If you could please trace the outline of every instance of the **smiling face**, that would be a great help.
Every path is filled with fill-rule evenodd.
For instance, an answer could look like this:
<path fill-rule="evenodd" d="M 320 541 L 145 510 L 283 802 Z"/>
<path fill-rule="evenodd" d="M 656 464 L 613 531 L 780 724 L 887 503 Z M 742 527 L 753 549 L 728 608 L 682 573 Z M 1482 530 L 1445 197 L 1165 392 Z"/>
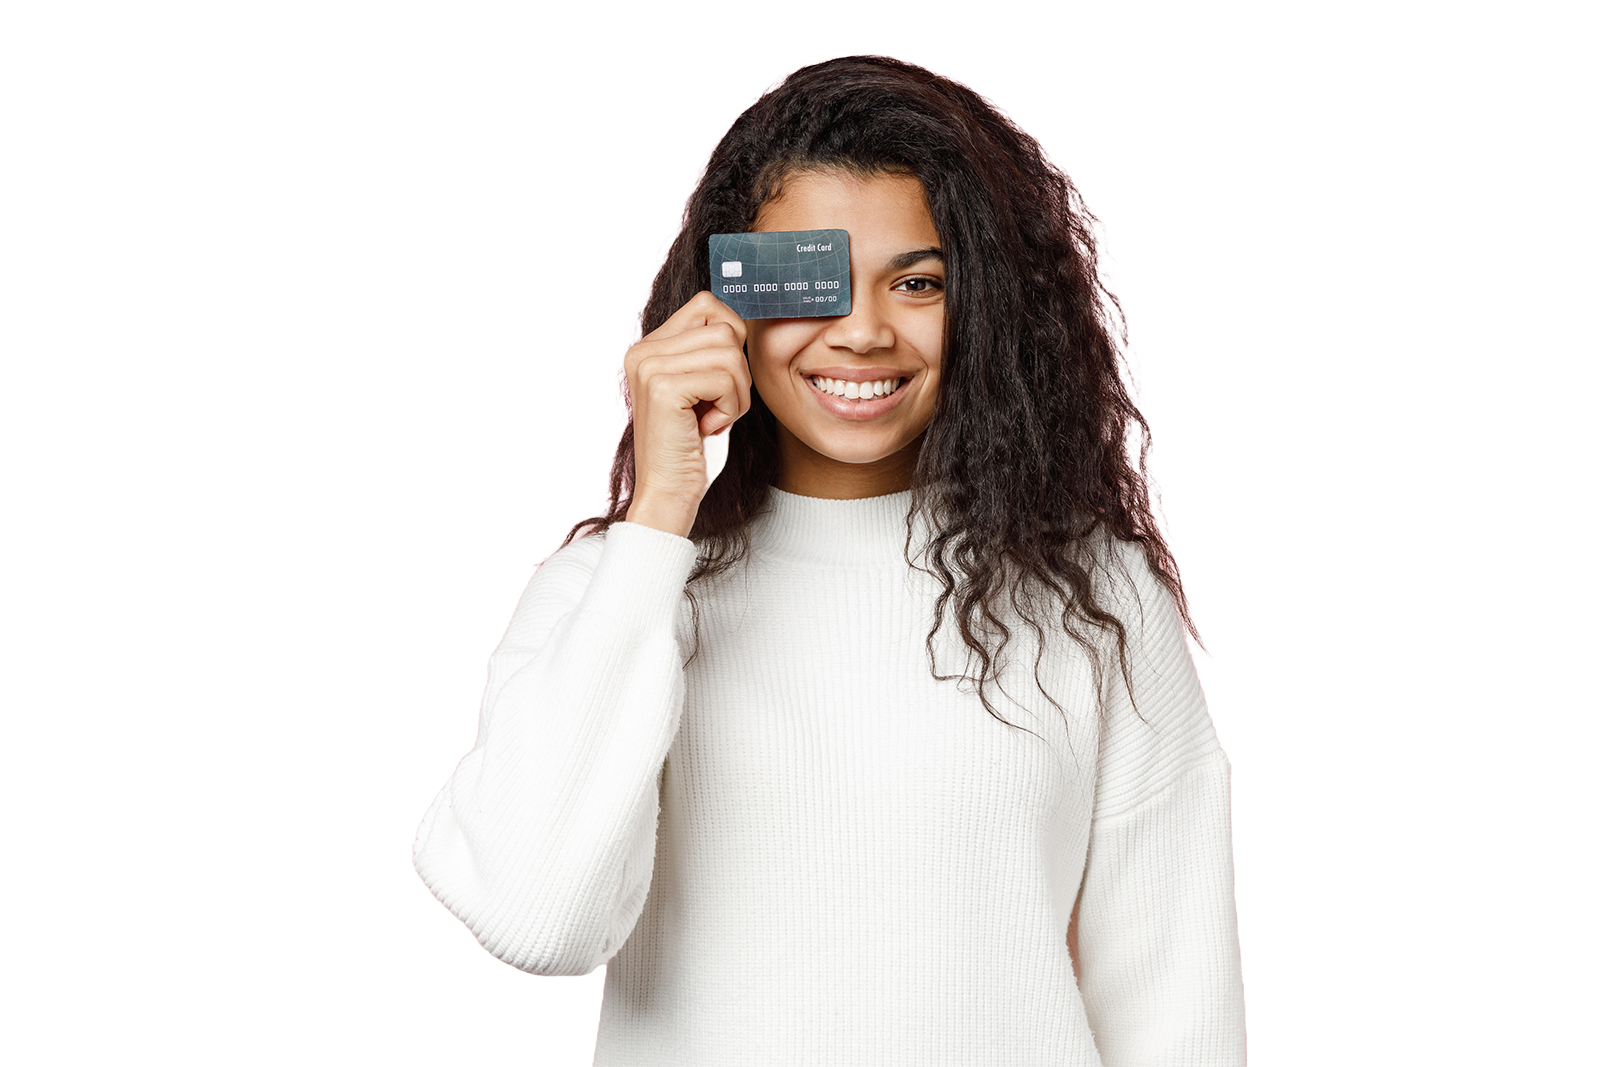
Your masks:
<path fill-rule="evenodd" d="M 802 495 L 843 500 L 880 495 L 909 489 L 921 436 L 932 420 L 939 389 L 944 335 L 944 262 L 920 181 L 901 173 L 862 177 L 838 171 L 806 171 L 785 178 L 780 195 L 762 206 L 753 229 L 762 232 L 834 228 L 848 230 L 851 277 L 851 314 L 840 317 L 748 320 L 747 352 L 754 386 L 777 420 L 780 457 L 778 488 Z"/>

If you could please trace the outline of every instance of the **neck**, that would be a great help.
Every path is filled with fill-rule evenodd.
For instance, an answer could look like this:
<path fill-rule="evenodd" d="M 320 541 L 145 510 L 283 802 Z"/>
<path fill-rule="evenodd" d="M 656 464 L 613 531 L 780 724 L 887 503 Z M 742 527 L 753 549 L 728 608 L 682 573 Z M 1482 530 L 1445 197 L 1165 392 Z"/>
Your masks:
<path fill-rule="evenodd" d="M 751 528 L 752 546 L 757 555 L 834 568 L 904 568 L 906 560 L 907 523 L 912 496 L 909 491 L 869 498 L 819 498 L 793 494 L 774 485 Z M 916 518 L 913 552 L 918 552 L 929 536 L 924 519 Z"/>
<path fill-rule="evenodd" d="M 778 430 L 780 465 L 775 485 L 783 491 L 802 496 L 840 500 L 860 499 L 888 495 L 910 489 L 922 438 L 918 438 L 896 453 L 869 463 L 852 463 L 836 460 L 812 449 L 779 423 Z"/>

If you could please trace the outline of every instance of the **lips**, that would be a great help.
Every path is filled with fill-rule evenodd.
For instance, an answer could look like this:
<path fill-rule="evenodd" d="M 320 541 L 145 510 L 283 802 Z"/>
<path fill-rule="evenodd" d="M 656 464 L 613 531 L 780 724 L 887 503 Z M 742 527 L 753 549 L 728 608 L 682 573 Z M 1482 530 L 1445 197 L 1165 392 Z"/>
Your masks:
<path fill-rule="evenodd" d="M 829 413 L 849 421 L 864 421 L 879 417 L 897 407 L 911 382 L 909 377 L 879 370 L 860 371 L 851 371 L 849 379 L 839 374 L 837 378 L 849 381 L 877 381 L 898 377 L 899 386 L 888 394 L 868 400 L 853 400 L 827 393 L 818 387 L 815 377 L 835 377 L 827 374 L 805 376 L 806 388 L 816 403 Z"/>
<path fill-rule="evenodd" d="M 911 377 L 916 371 L 885 366 L 875 367 L 858 367 L 836 366 L 834 367 L 814 367 L 801 373 L 803 377 L 817 377 L 859 382 L 897 378 L 902 379 Z"/>

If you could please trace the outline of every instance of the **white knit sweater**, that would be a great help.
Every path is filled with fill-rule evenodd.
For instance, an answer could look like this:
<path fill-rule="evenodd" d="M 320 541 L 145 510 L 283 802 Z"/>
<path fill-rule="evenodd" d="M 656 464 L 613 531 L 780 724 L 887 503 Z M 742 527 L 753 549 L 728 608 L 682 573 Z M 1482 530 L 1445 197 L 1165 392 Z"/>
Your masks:
<path fill-rule="evenodd" d="M 423 819 L 414 858 L 423 880 L 496 957 L 534 974 L 573 975 L 608 964 L 595 1064 L 664 1067 L 935 1065 L 1243 1064 L 1245 1027 L 1232 883 L 1228 762 L 1216 739 L 1172 602 L 1134 550 L 1120 552 L 1133 582 L 1108 580 L 1100 590 L 1127 624 L 1137 715 L 1115 668 L 1104 679 L 1104 718 L 1089 658 L 1063 635 L 1052 635 L 1037 671 L 1051 706 L 1033 680 L 1036 645 L 1015 626 L 1012 656 L 991 701 L 1019 730 L 987 715 L 968 683 L 934 680 L 924 644 L 938 583 L 905 564 L 907 493 L 845 502 L 773 492 L 754 528 L 751 563 L 699 591 L 699 655 L 683 586 L 696 558 L 691 541 L 628 522 L 559 550 L 537 570 L 491 663 L 477 741 Z M 948 623 L 935 645 L 941 675 L 965 668 L 964 648 Z M 1065 935 L 1081 891 L 1076 981 Z"/>

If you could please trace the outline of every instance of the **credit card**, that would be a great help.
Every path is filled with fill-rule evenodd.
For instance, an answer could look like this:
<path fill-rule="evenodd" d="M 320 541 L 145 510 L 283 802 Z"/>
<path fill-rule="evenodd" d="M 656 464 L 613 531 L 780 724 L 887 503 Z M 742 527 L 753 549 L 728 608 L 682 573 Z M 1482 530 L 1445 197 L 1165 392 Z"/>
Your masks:
<path fill-rule="evenodd" d="M 764 233 L 715 234 L 710 237 L 710 291 L 744 319 L 839 316 L 851 313 L 848 235 L 842 228 Z"/>

